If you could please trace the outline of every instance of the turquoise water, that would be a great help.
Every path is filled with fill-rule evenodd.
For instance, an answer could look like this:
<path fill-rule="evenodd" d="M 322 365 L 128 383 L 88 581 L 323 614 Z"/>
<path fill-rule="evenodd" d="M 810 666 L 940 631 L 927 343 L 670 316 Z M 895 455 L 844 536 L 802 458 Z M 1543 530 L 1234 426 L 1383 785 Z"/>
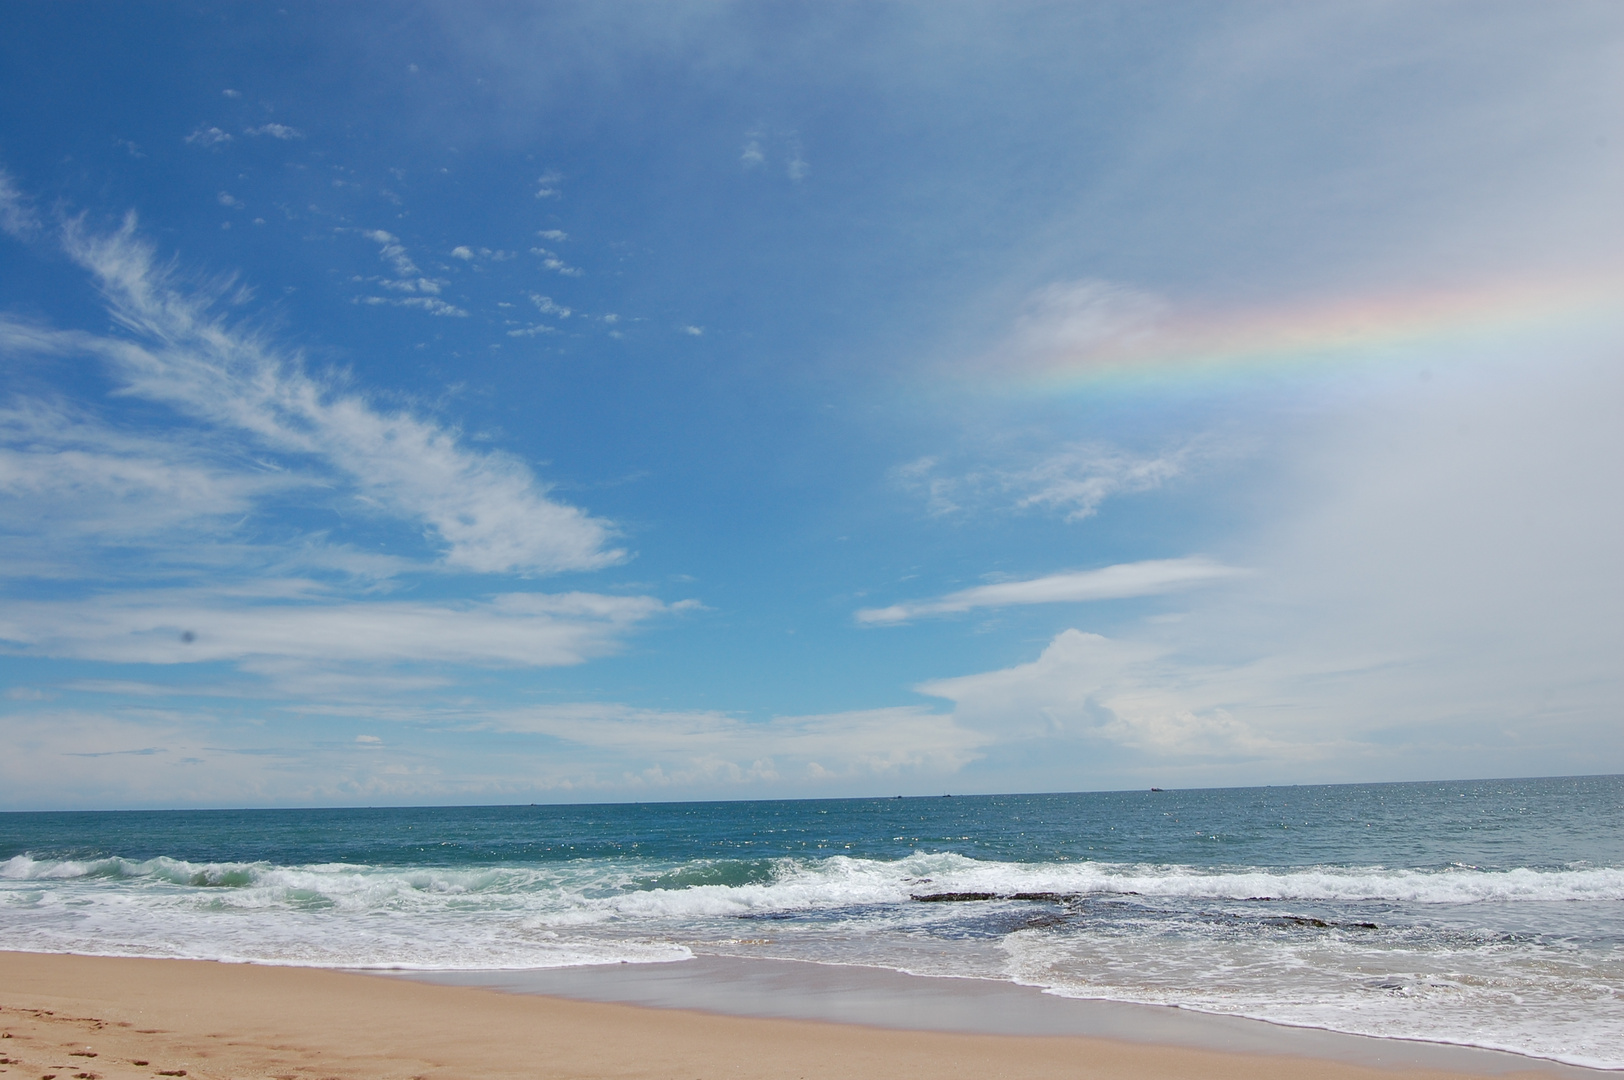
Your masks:
<path fill-rule="evenodd" d="M 326 966 L 467 969 L 552 967 L 611 962 L 679 962 L 696 954 L 766 956 L 1018 981 L 1063 995 L 1165 1004 L 1359 1033 L 1490 1046 L 1600 1067 L 1624 1068 L 1624 778 L 1597 777 L 1449 783 L 942 798 L 529 807 L 0 814 L 0 948 L 124 955 L 180 956 Z"/>

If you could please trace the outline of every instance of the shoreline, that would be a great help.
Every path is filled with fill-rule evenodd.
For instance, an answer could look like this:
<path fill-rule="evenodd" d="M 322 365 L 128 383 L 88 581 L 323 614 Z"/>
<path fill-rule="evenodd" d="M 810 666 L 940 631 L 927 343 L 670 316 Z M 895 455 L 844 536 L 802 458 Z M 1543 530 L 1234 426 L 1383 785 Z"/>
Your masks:
<path fill-rule="evenodd" d="M 103 1080 L 182 1075 L 198 1080 L 256 1075 L 287 1080 L 434 1080 L 467 1077 L 594 1077 L 655 1078 L 727 1076 L 787 1080 L 830 1074 L 868 1080 L 1010 1077 L 1164 1080 L 1186 1077 L 1347 1079 L 1602 1075 L 1601 1071 L 1488 1052 L 1374 1039 L 1405 1049 L 1385 1066 L 1304 1052 L 1289 1039 L 1267 1038 L 1263 1050 L 1198 1047 L 1160 1037 L 1141 1041 L 1118 1034 L 1002 1034 L 723 1014 L 693 1003 L 680 1008 L 446 983 L 444 973 L 355 972 L 200 961 L 0 952 L 0 1053 L 5 1080 L 42 1080 L 45 1075 Z M 1514 1059 L 1520 1068 L 1418 1064 L 1405 1056 L 1415 1047 Z M 898 991 L 858 975 L 869 987 L 854 999 L 864 1010 Z M 782 971 L 758 969 L 742 989 L 758 994 Z M 827 1001 L 851 995 L 852 976 L 822 984 Z M 980 1010 L 990 998 L 939 985 L 930 994 L 955 993 Z M 988 984 L 1070 1005 L 1089 1005 L 1006 984 Z M 1296 1029 L 1238 1020 L 1282 1036 Z M 640 979 L 619 976 L 623 993 Z M 574 979 L 578 996 L 588 980 Z"/>
<path fill-rule="evenodd" d="M 885 1029 L 998 1035 L 1086 1037 L 1223 1052 L 1291 1055 L 1377 1067 L 1457 1070 L 1479 1076 L 1535 1071 L 1572 1080 L 1624 1073 L 1495 1048 L 1418 1039 L 1366 1035 L 1161 1005 L 1066 997 L 1012 981 L 905 973 L 895 969 L 788 959 L 699 954 L 689 961 L 500 971 L 436 971 L 369 969 L 360 972 L 440 985 L 475 986 L 507 992 L 666 1009 L 697 1010 L 717 1015 L 852 1024 Z"/>

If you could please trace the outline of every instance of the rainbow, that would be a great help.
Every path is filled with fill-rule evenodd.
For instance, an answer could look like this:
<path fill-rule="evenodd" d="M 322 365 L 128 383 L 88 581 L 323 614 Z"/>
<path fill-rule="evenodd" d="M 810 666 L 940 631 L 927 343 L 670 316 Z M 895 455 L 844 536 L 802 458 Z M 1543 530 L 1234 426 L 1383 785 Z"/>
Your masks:
<path fill-rule="evenodd" d="M 1095 281 L 1053 287 L 1036 296 L 1009 342 L 975 365 L 996 381 L 1041 393 L 1111 384 L 1127 387 L 1290 371 L 1342 370 L 1390 361 L 1441 363 L 1497 354 L 1509 345 L 1624 326 L 1624 276 L 1598 276 L 1560 282 L 1503 284 L 1467 290 L 1413 292 L 1236 312 L 1178 311 L 1147 295 Z"/>

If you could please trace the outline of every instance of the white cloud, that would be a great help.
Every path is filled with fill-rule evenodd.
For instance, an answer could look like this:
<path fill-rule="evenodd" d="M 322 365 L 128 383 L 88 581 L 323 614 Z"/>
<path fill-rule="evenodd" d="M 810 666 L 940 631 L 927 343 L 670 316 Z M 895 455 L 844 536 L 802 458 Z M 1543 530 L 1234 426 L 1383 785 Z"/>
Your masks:
<path fill-rule="evenodd" d="M 1071 370 L 1081 370 L 1138 356 L 1147 351 L 1163 330 L 1172 309 L 1165 300 L 1147 292 L 1112 282 L 1091 279 L 1051 284 L 1030 296 L 1016 322 L 1013 335 L 987 359 L 1000 367 L 1064 367 Z"/>
<path fill-rule="evenodd" d="M 165 710 L 126 707 L 118 710 L 48 709 L 14 713 L 4 721 L 9 753 L 0 757 L 0 800 L 10 807 L 82 807 L 82 792 L 97 791 L 100 805 L 143 806 L 373 803 L 401 799 L 411 790 L 449 793 L 456 787 L 439 773 L 430 754 L 400 755 L 389 747 L 315 737 L 308 731 L 233 730 L 210 713 L 187 715 Z"/>
<path fill-rule="evenodd" d="M 1598 756 L 1541 768 L 1624 767 L 1615 705 L 1624 686 L 1616 661 L 1624 652 L 1624 580 L 1616 554 L 1624 548 L 1624 508 L 1609 494 L 1624 489 L 1624 436 L 1613 407 L 1624 393 L 1615 344 L 1580 349 L 1548 332 L 1525 364 L 1440 368 L 1432 381 L 1412 381 L 1399 399 L 1374 404 L 1322 425 L 1290 450 L 1304 474 L 1285 514 L 1255 541 L 1255 556 L 1267 573 L 1252 604 L 1209 598 L 1177 630 L 1185 649 L 1212 650 L 1211 642 L 1241 632 L 1272 665 L 1254 679 L 1251 695 L 1308 700 L 1341 731 L 1366 733 L 1388 725 L 1433 730 L 1460 721 L 1505 747 L 1542 743 L 1542 731 L 1583 723 L 1597 734 L 1587 741 Z M 1498 767 L 1522 768 L 1514 751 Z"/>
<path fill-rule="evenodd" d="M 497 262 L 509 261 L 517 257 L 516 252 L 481 247 L 476 250 L 467 245 L 459 245 L 450 252 L 452 256 L 464 261 L 472 261 L 476 256 L 485 258 Z"/>
<path fill-rule="evenodd" d="M 989 508 L 1021 510 L 1039 508 L 1062 512 L 1066 521 L 1075 522 L 1094 516 L 1103 502 L 1114 495 L 1150 492 L 1185 474 L 1193 462 L 1210 460 L 1222 453 L 1212 440 L 1192 440 L 1150 455 L 1135 454 L 1120 448 L 1098 443 L 1074 443 L 1017 464 L 1001 468 L 980 467 L 958 475 L 943 475 L 937 457 L 924 457 L 897 468 L 893 474 L 900 486 L 924 495 L 928 512 L 938 516 Z"/>
<path fill-rule="evenodd" d="M 394 306 L 411 307 L 422 309 L 433 315 L 449 317 L 468 317 L 468 312 L 464 309 L 457 306 L 432 297 L 413 297 L 390 301 Z"/>
<path fill-rule="evenodd" d="M 921 685 L 919 691 L 955 701 L 955 721 L 999 736 L 987 755 L 1013 762 L 1015 740 L 1036 746 L 1027 784 L 1124 784 L 1131 778 L 1221 784 L 1615 772 L 1624 767 L 1624 741 L 1616 714 L 1624 683 L 1617 660 L 1624 652 L 1624 578 L 1616 567 L 1624 542 L 1624 508 L 1610 493 L 1624 489 L 1624 432 L 1614 414 L 1624 386 L 1613 345 L 1543 333 L 1538 363 L 1494 364 L 1474 350 L 1474 365 L 1438 366 L 1429 382 L 1415 377 L 1332 418 L 1321 415 L 1277 449 L 1294 467 L 1244 548 L 1258 574 L 1189 598 L 1179 619 L 1126 627 L 1114 641 L 1074 629 L 1058 635 L 1033 663 Z"/>
<path fill-rule="evenodd" d="M 253 668 L 273 661 L 312 665 L 431 663 L 505 667 L 545 667 L 577 664 L 615 651 L 625 633 L 643 621 L 674 609 L 652 598 L 579 593 L 510 593 L 479 602 L 337 601 L 297 594 L 281 598 L 220 590 L 140 591 L 101 595 L 85 601 L 24 601 L 8 603 L 0 614 L 0 639 L 16 654 L 120 663 L 167 664 L 230 661 Z"/>
<path fill-rule="evenodd" d="M 614 704 L 575 704 L 496 712 L 477 722 L 481 728 L 543 735 L 612 753 L 621 767 L 618 783 L 638 787 L 678 787 L 759 782 L 792 783 L 804 789 L 847 779 L 870 779 L 914 773 L 952 774 L 977 757 L 989 736 L 956 724 L 952 718 L 916 706 L 785 717 L 754 721 L 716 712 L 676 712 L 633 708 Z"/>
<path fill-rule="evenodd" d="M 953 719 L 969 729 L 991 731 L 1002 744 L 1038 741 L 1073 769 L 1078 751 L 1107 744 L 1138 753 L 1144 762 L 1157 762 L 1160 767 L 1267 759 L 1274 763 L 1326 756 L 1337 749 L 1322 739 L 1302 744 L 1281 741 L 1239 720 L 1223 707 L 1209 703 L 1198 711 L 1187 704 L 1191 671 L 1176 664 L 1163 647 L 1143 642 L 1118 641 L 1073 629 L 1058 634 L 1034 662 L 997 671 L 930 682 L 916 687 L 919 692 L 954 701 Z"/>
<path fill-rule="evenodd" d="M 112 582 L 165 576 L 223 581 L 309 572 L 364 584 L 426 567 L 422 561 L 330 544 L 321 535 L 285 537 L 268 545 L 254 535 L 262 506 L 290 495 L 373 517 L 397 515 L 424 521 L 423 509 L 404 506 L 418 497 L 403 490 L 383 499 L 361 476 L 346 476 L 320 434 L 293 437 L 300 421 L 287 415 L 269 423 L 269 440 L 243 430 L 267 431 L 266 416 L 253 414 L 279 400 L 346 408 L 373 422 L 403 420 L 439 465 L 486 471 L 503 458 L 458 454 L 453 435 L 404 417 L 384 418 L 358 400 L 329 395 L 336 387 L 308 377 L 293 359 L 275 357 L 256 336 L 225 326 L 207 312 L 210 296 L 184 296 L 130 236 L 89 239 L 69 229 L 69 245 L 98 265 L 121 323 L 137 332 L 135 341 L 71 332 L 0 318 L 0 350 L 17 355 L 100 355 L 113 361 L 114 375 L 173 381 L 171 386 L 146 391 L 159 399 L 204 404 L 219 423 L 197 428 L 170 423 L 160 429 L 116 428 L 82 408 L 22 396 L 0 403 L 0 499 L 8 526 L 0 530 L 0 565 L 7 576 Z M 446 566 L 501 566 L 504 550 L 516 556 L 516 569 L 544 569 L 550 560 L 525 554 L 535 542 L 522 536 L 545 522 L 526 521 L 523 505 L 503 507 L 502 483 L 534 498 L 539 489 L 523 470 L 496 468 L 497 489 L 458 495 L 491 506 L 490 512 L 458 513 L 452 505 L 428 510 L 428 517 L 463 519 Z M 566 551 L 565 563 L 594 565 L 613 554 Z M 158 340 L 170 347 L 167 356 L 146 353 L 142 344 Z M 575 523 L 606 537 L 603 525 L 583 517 Z M 247 407 L 247 417 L 217 415 L 233 404 Z M 242 397 L 256 392 L 270 399 L 252 407 Z M 373 432 L 380 443 L 393 437 L 386 431 Z M 315 424 L 331 429 L 335 415 Z"/>
<path fill-rule="evenodd" d="M 893 479 L 901 486 L 909 490 L 921 493 L 925 496 L 928 511 L 933 515 L 944 515 L 964 509 L 955 495 L 961 483 L 959 478 L 934 475 L 940 460 L 933 456 L 926 456 L 892 469 Z"/>
<path fill-rule="evenodd" d="M 91 349 L 98 339 L 93 335 L 70 331 L 59 331 L 44 325 L 16 320 L 0 314 L 0 349 L 19 355 L 34 355 L 62 356 Z"/>
<path fill-rule="evenodd" d="M 362 230 L 362 235 L 380 245 L 380 257 L 391 265 L 398 276 L 402 278 L 408 278 L 419 275 L 419 269 L 410 258 L 398 237 L 384 230 Z"/>
<path fill-rule="evenodd" d="M 363 236 L 379 245 L 381 259 L 390 265 L 397 277 L 393 279 L 366 278 L 357 280 L 373 281 L 389 291 L 438 295 L 446 281 L 424 277 L 398 237 L 384 230 L 359 230 Z M 468 314 L 465 310 L 443 301 L 424 299 L 396 300 L 373 296 L 360 301 L 370 304 L 420 308 L 436 315 L 464 317 Z M 468 251 L 468 258 L 472 258 L 473 252 L 466 248 L 456 248 L 451 254 L 462 259 L 458 252 Z"/>
<path fill-rule="evenodd" d="M 579 277 L 584 275 L 584 271 L 579 268 L 569 266 L 555 253 L 545 248 L 533 247 L 530 252 L 541 258 L 543 267 L 564 276 Z"/>
<path fill-rule="evenodd" d="M 1065 511 L 1066 521 L 1076 521 L 1094 515 L 1105 498 L 1118 493 L 1142 492 L 1155 489 L 1184 471 L 1188 448 L 1150 457 L 1136 456 L 1115 449 L 1093 445 L 1069 446 L 1033 466 L 1005 475 L 1005 484 L 1019 493 L 1016 504 L 1020 508 L 1043 506 Z"/>
<path fill-rule="evenodd" d="M 569 318 L 572 313 L 570 308 L 559 304 L 550 297 L 534 293 L 530 293 L 529 298 L 539 311 L 546 315 L 551 315 L 561 318 Z"/>
<path fill-rule="evenodd" d="M 687 335 L 696 337 L 703 336 L 705 331 L 703 327 L 695 325 L 686 325 L 681 328 L 681 332 Z"/>
<path fill-rule="evenodd" d="M 247 134 L 254 136 L 267 136 L 284 141 L 300 139 L 304 139 L 304 134 L 297 129 L 277 123 L 268 123 L 258 127 L 245 129 Z"/>
<path fill-rule="evenodd" d="M 555 242 L 561 242 L 568 240 L 568 234 L 561 230 L 555 229 L 540 230 L 537 235 L 544 239 Z"/>
<path fill-rule="evenodd" d="M 447 317 L 468 317 L 469 313 L 464 309 L 433 297 L 418 297 L 396 298 L 375 296 L 361 297 L 354 302 L 371 306 L 386 306 L 414 308 L 426 311 L 433 315 Z"/>
<path fill-rule="evenodd" d="M 103 805 L 340 804 L 418 801 L 514 801 L 545 796 L 694 795 L 721 790 L 767 796 L 870 793 L 878 783 L 895 790 L 931 790 L 977 756 L 989 737 L 919 708 L 899 708 L 751 721 L 723 714 L 667 712 L 610 704 L 563 705 L 488 713 L 473 709 L 376 706 L 358 701 L 308 714 L 296 709 L 278 710 L 264 726 L 232 727 L 210 713 L 182 714 L 151 700 L 98 711 L 19 704 L 4 720 L 9 753 L 0 756 L 0 804 L 33 808 L 77 805 L 71 793 L 95 790 Z M 479 732 L 503 732 L 499 756 L 482 745 Z"/>
<path fill-rule="evenodd" d="M 535 197 L 539 199 L 558 197 L 562 194 L 559 185 L 562 179 L 562 174 L 550 170 L 538 178 Z"/>
<path fill-rule="evenodd" d="M 934 599 L 859 611 L 855 617 L 860 623 L 875 625 L 899 623 L 923 617 L 957 614 L 980 608 L 1051 603 L 1072 603 L 1159 595 L 1184 590 L 1243 575 L 1245 571 L 1197 556 L 1184 558 L 1120 564 L 1095 570 L 1055 574 L 1033 579 L 1002 582 L 962 590 Z"/>
<path fill-rule="evenodd" d="M 416 293 L 420 292 L 437 296 L 441 291 L 441 283 L 434 280 L 425 278 L 418 279 L 380 280 L 379 284 L 392 291 Z"/>
<path fill-rule="evenodd" d="M 204 146 L 216 146 L 233 141 L 233 136 L 217 127 L 206 127 L 200 126 L 187 136 L 184 141 L 189 144 Z"/>
<path fill-rule="evenodd" d="M 12 236 L 21 238 L 31 235 L 39 229 L 39 221 L 30 202 L 17 187 L 9 173 L 0 168 L 0 229 Z"/>
<path fill-rule="evenodd" d="M 217 197 L 217 201 L 222 205 L 229 207 L 239 207 L 244 206 L 242 202 L 227 192 L 221 191 Z"/>
<path fill-rule="evenodd" d="M 94 417 L 66 405 L 18 397 L 0 407 L 0 491 L 13 525 L 3 532 L 16 535 L 25 521 L 31 538 L 52 537 L 51 550 L 74 537 L 127 542 L 164 534 L 181 527 L 204 528 L 207 522 L 241 518 L 259 498 L 302 482 L 289 473 L 267 469 L 248 471 L 182 436 L 144 436 L 114 430 Z M 0 349 L 7 338 L 0 326 Z"/>
<path fill-rule="evenodd" d="M 799 182 L 809 174 L 810 166 L 804 157 L 799 146 L 795 145 L 792 149 L 790 159 L 786 165 L 786 176 L 793 181 Z"/>
<path fill-rule="evenodd" d="M 746 133 L 746 141 L 740 154 L 739 161 L 742 168 L 746 170 L 765 169 L 768 158 L 763 142 L 770 137 L 779 144 L 784 163 L 784 175 L 798 183 L 810 173 L 810 166 L 805 157 L 799 138 L 792 132 L 782 132 L 771 135 L 758 130 Z"/>
<path fill-rule="evenodd" d="M 314 458 L 340 473 L 377 511 L 421 522 L 445 545 L 443 558 L 449 566 L 481 572 L 584 570 L 610 565 L 626 557 L 623 551 L 609 548 L 610 525 L 551 498 L 526 466 L 505 454 L 466 450 L 455 432 L 404 411 L 389 413 L 306 372 L 297 357 L 279 355 L 262 337 L 229 324 L 211 310 L 212 298 L 182 292 L 170 271 L 154 266 L 152 248 L 136 237 L 133 216 L 118 233 L 94 236 L 72 222 L 63 233 L 67 252 L 94 275 L 116 320 L 130 337 L 73 336 L 75 346 L 106 358 L 128 392 L 171 406 L 222 431 L 275 452 Z M 451 307 L 433 298 L 414 297 L 396 301 L 441 310 Z M 43 344 L 61 349 L 61 339 Z"/>
<path fill-rule="evenodd" d="M 405 299 L 377 296 L 357 297 L 356 304 L 369 304 L 375 307 L 415 307 L 433 315 L 447 315 L 462 319 L 469 313 L 454 304 L 435 299 L 448 281 L 424 278 L 398 236 L 382 229 L 359 229 L 362 235 L 378 245 L 378 257 L 387 262 L 399 278 L 363 278 L 356 276 L 353 281 L 369 281 L 393 292 L 421 292 L 428 296 Z M 474 258 L 470 249 L 459 247 L 450 254 L 461 259 L 457 252 L 468 252 L 468 258 Z"/>

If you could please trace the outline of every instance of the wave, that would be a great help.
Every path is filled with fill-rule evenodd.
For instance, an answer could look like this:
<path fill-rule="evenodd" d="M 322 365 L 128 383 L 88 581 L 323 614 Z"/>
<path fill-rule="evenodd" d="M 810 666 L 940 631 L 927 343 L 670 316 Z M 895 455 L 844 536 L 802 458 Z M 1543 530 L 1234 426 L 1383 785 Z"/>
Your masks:
<path fill-rule="evenodd" d="M 1415 904 L 1471 904 L 1513 901 L 1624 901 L 1624 869 L 1607 867 L 1487 870 L 1468 867 L 1416 869 L 1378 867 L 1232 868 L 1100 863 L 1008 863 L 978 860 L 955 854 L 918 854 L 892 861 L 836 856 L 819 859 L 695 860 L 671 866 L 603 859 L 526 866 L 398 867 L 343 864 L 198 863 L 167 857 L 136 860 L 114 856 L 81 860 L 16 856 L 0 864 L 0 882 L 190 890 L 229 895 L 229 906 L 290 903 L 356 909 L 438 906 L 464 901 L 480 907 L 512 903 L 531 910 L 550 909 L 611 917 L 703 917 L 902 903 L 922 898 L 1022 898 L 1079 899 L 1119 897 L 1188 900 L 1388 901 Z"/>

